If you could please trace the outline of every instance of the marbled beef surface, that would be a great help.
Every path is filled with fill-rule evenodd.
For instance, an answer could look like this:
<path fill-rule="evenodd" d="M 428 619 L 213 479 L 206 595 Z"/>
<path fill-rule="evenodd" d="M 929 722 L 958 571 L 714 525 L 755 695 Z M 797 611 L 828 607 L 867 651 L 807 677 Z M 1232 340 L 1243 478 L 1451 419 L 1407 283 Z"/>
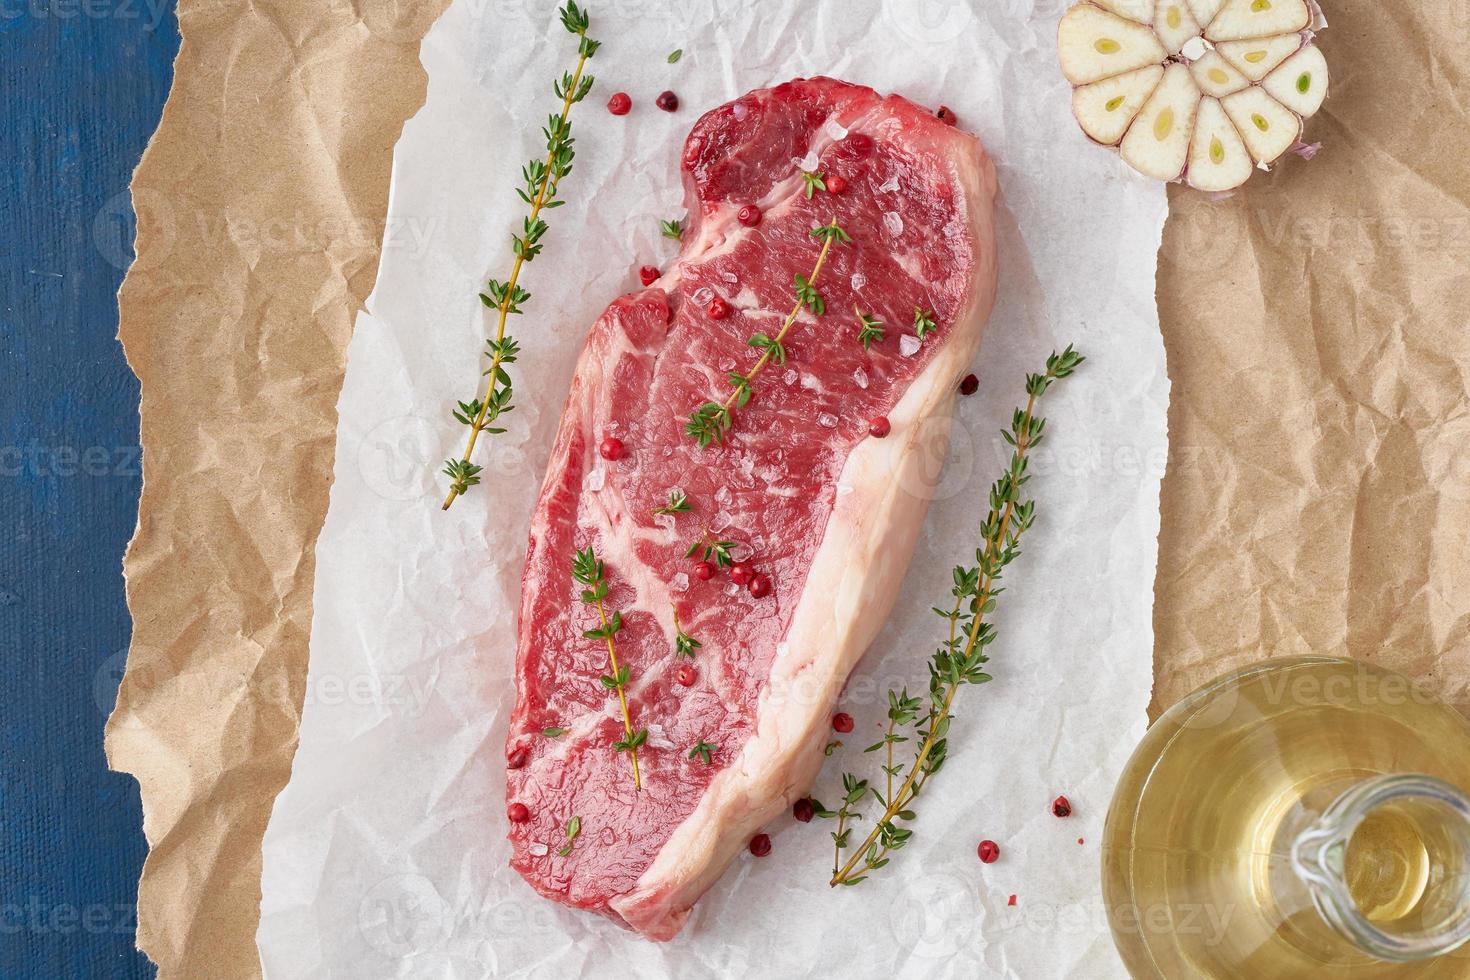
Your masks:
<path fill-rule="evenodd" d="M 518 698 L 508 737 L 508 803 L 524 803 L 531 819 L 510 826 L 514 867 L 545 897 L 610 916 L 654 939 L 677 933 L 690 906 L 761 825 L 806 791 L 820 763 L 829 712 L 844 679 L 886 616 L 921 522 L 935 465 L 913 466 L 921 431 L 938 416 L 941 439 L 954 385 L 972 357 L 994 296 L 993 172 L 977 141 L 902 98 L 820 77 L 752 92 L 701 117 L 687 139 L 682 158 L 690 211 L 679 257 L 652 287 L 617 298 L 593 325 L 571 388 L 531 528 L 519 623 Z M 853 240 L 833 247 L 817 285 L 828 307 L 820 318 L 804 311 L 786 338 L 791 360 L 766 367 L 723 442 L 703 449 L 683 431 L 691 410 L 729 393 L 728 371 L 747 371 L 759 354 L 746 340 L 757 331 L 775 335 L 794 303 L 793 275 L 808 275 L 822 245 L 809 231 L 835 218 Z M 640 759 L 643 789 L 635 792 L 629 757 L 611 747 L 623 734 L 617 697 L 598 682 L 607 669 L 605 645 L 582 634 L 599 623 L 570 574 L 573 551 L 590 546 L 607 564 L 609 610 L 622 610 L 617 652 L 631 674 L 627 692 L 634 726 L 650 732 Z M 769 596 L 755 598 L 723 574 L 701 582 L 684 552 L 705 531 L 740 544 L 773 585 Z M 686 632 L 701 640 L 692 687 L 676 681 L 674 610 Z M 887 337 L 864 351 L 854 307 L 883 319 Z M 802 169 L 843 178 L 843 193 L 803 194 Z M 686 492 L 693 510 L 670 517 L 652 514 L 676 487 Z M 937 326 L 920 344 L 912 336 L 915 307 L 931 312 Z M 581 835 L 568 857 L 557 854 L 570 816 L 580 817 Z M 598 446 L 609 435 L 623 442 L 625 456 L 605 461 Z M 716 746 L 710 766 L 686 756 L 700 739 Z M 869 436 L 869 422 L 890 416 L 894 431 L 881 442 Z M 707 314 L 712 297 L 726 300 L 735 312 L 723 320 Z M 754 228 L 735 220 L 747 203 L 763 211 Z"/>

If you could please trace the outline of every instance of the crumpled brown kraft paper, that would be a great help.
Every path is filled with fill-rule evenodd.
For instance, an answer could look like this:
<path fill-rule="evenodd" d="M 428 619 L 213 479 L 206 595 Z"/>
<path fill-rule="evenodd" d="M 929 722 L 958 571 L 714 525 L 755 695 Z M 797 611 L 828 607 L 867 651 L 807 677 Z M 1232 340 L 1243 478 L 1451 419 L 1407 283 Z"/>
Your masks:
<path fill-rule="evenodd" d="M 1470 708 L 1470 205 L 1469 2 L 1339 0 L 1323 4 L 1330 26 L 1319 39 L 1331 69 L 1330 97 L 1306 134 L 1323 149 L 1311 162 L 1289 157 L 1274 175 L 1257 177 L 1226 201 L 1175 188 L 1161 256 L 1158 298 L 1173 388 L 1155 607 L 1156 713 L 1220 672 L 1269 656 L 1311 653 L 1350 655 L 1403 671 L 1462 709 Z"/>
<path fill-rule="evenodd" d="M 121 340 L 142 384 L 143 495 L 137 532 L 124 563 L 135 639 L 106 741 L 111 765 L 139 777 L 150 853 L 139 888 L 139 944 L 168 977 L 255 976 L 261 841 L 274 797 L 288 777 L 304 691 L 315 541 L 326 509 L 344 352 L 353 316 L 371 287 L 381 243 L 392 149 L 402 123 L 424 97 L 417 44 L 443 3 L 405 9 L 385 0 L 321 6 L 264 0 L 248 5 L 183 2 L 174 89 L 132 185 L 139 217 L 138 256 L 120 291 Z M 1176 188 L 1160 262 L 1159 303 L 1174 385 L 1156 596 L 1156 712 L 1219 671 L 1269 655 L 1316 651 L 1370 658 L 1431 682 L 1451 703 L 1470 707 L 1470 398 L 1470 265 L 1470 124 L 1464 104 L 1470 0 L 1385 5 L 1371 0 L 1338 0 L 1321 43 L 1333 67 L 1332 96 L 1307 133 L 1325 147 L 1314 161 L 1293 158 L 1223 202 Z"/>
<path fill-rule="evenodd" d="M 121 342 L 140 381 L 144 482 L 138 526 L 123 564 L 134 625 L 131 653 L 105 742 L 110 764 L 139 778 L 149 852 L 140 883 L 137 942 L 167 977 L 233 977 L 259 975 L 255 938 L 260 890 L 260 844 L 274 797 L 288 778 L 303 697 L 314 572 L 313 547 L 327 507 L 344 353 L 354 316 L 373 284 L 385 214 L 392 150 L 403 122 L 423 101 L 424 85 L 417 42 L 438 13 L 438 4 L 309 4 L 285 0 L 215 3 L 182 0 L 178 11 L 183 40 L 162 121 L 134 176 L 132 190 L 138 215 L 137 257 L 119 293 Z"/>

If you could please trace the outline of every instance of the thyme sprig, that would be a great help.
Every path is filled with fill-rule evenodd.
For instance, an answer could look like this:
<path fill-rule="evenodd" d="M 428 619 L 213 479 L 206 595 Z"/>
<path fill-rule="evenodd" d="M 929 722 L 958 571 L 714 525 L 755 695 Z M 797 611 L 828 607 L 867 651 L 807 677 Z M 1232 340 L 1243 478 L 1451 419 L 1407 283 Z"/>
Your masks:
<path fill-rule="evenodd" d="M 860 328 L 858 339 L 865 350 L 869 350 L 871 345 L 874 341 L 881 343 L 885 338 L 884 321 L 875 315 L 865 314 L 854 304 L 854 311 L 859 320 Z"/>
<path fill-rule="evenodd" d="M 733 562 L 731 551 L 738 543 L 734 541 L 720 539 L 712 540 L 709 532 L 706 528 L 699 538 L 686 550 L 685 557 L 692 557 L 699 553 L 701 560 L 712 561 L 718 568 L 728 568 Z"/>
<path fill-rule="evenodd" d="M 835 812 L 813 805 L 820 815 L 837 819 L 831 885 L 856 885 L 889 862 L 891 854 L 911 841 L 913 831 L 898 822 L 910 823 L 917 817 L 911 805 L 946 760 L 953 703 L 960 687 L 988 682 L 986 649 L 997 635 L 987 617 L 995 609 L 1002 572 L 1020 553 L 1019 539 L 1035 520 L 1034 500 L 1024 499 L 1023 489 L 1028 480 L 1028 453 L 1042 441 L 1046 420 L 1035 415 L 1036 404 L 1055 381 L 1070 376 L 1084 359 L 1070 346 L 1047 359 L 1044 372 L 1026 376 L 1027 406 L 1014 412 L 1010 429 L 1001 433 L 1013 450 L 1009 467 L 989 489 L 987 514 L 980 528 L 982 541 L 973 565 L 953 568 L 952 606 L 933 610 L 947 622 L 947 636 L 930 661 L 928 699 L 910 696 L 907 690 L 889 692 L 888 725 L 883 738 L 865 751 L 885 753 L 883 789 L 850 773 L 843 773 L 843 805 Z M 857 806 L 870 794 L 882 809 L 872 829 L 857 847 L 850 847 L 850 822 L 862 818 Z M 895 747 L 910 741 L 909 730 L 916 743 L 912 764 L 894 761 Z"/>
<path fill-rule="evenodd" d="M 936 328 L 935 314 L 916 305 L 913 324 L 915 333 L 918 339 L 923 340 L 929 332 Z"/>
<path fill-rule="evenodd" d="M 523 186 L 516 193 L 530 207 L 518 234 L 512 234 L 513 263 L 507 280 L 490 279 L 480 298 L 484 305 L 497 311 L 495 338 L 487 340 L 485 355 L 490 358 L 489 366 L 481 375 L 490 379 L 485 394 L 457 404 L 452 416 L 470 431 L 462 456 L 446 460 L 442 472 L 450 479 L 450 488 L 442 508 L 447 510 L 457 498 L 479 483 L 483 467 L 471 461 L 480 433 L 497 434 L 506 430 L 493 424 L 502 415 L 514 410 L 512 380 L 504 366 L 515 362 L 520 347 L 505 333 L 509 316 L 520 315 L 531 294 L 518 284 L 522 269 L 541 252 L 548 227 L 541 213 L 565 203 L 557 196 L 561 182 L 571 171 L 575 154 L 569 118 L 572 106 L 584 100 L 594 84 L 594 75 L 583 75 L 586 66 L 601 44 L 587 35 L 590 24 L 589 13 L 572 0 L 558 10 L 563 28 L 578 38 L 578 58 L 574 71 L 566 72 L 552 85 L 556 97 L 561 100 L 561 113 L 549 117 L 543 132 L 546 143 L 546 158 L 529 160 L 522 169 Z"/>
<path fill-rule="evenodd" d="M 665 505 L 653 509 L 653 515 L 669 515 L 686 512 L 692 509 L 692 505 L 683 491 L 678 489 L 670 490 L 669 502 Z"/>
<path fill-rule="evenodd" d="M 573 579 L 582 586 L 581 601 L 596 607 L 601 625 L 597 628 L 584 631 L 585 638 L 602 639 L 606 645 L 610 673 L 598 678 L 603 687 L 618 694 L 624 726 L 624 737 L 611 746 L 618 752 L 628 751 L 630 755 L 636 791 L 642 789 L 637 749 L 647 741 L 647 729 L 633 730 L 626 694 L 629 671 L 626 665 L 618 665 L 615 638 L 624 625 L 620 612 L 615 610 L 609 615 L 605 605 L 608 590 L 604 562 L 597 557 L 593 549 L 589 547 L 575 553 L 572 565 Z"/>
<path fill-rule="evenodd" d="M 711 754 L 719 747 L 700 738 L 693 747 L 689 751 L 687 757 L 690 759 L 701 759 L 705 765 L 711 765 Z"/>
<path fill-rule="evenodd" d="M 801 176 L 804 185 L 803 192 L 807 199 L 811 199 L 817 190 L 827 190 L 824 172 L 814 172 L 802 171 Z"/>
<path fill-rule="evenodd" d="M 660 223 L 661 236 L 675 240 L 681 240 L 684 230 L 682 221 L 678 220 L 662 220 Z"/>
<path fill-rule="evenodd" d="M 700 641 L 683 631 L 680 622 L 677 610 L 675 608 L 673 616 L 676 631 L 675 646 L 675 657 L 687 656 L 692 659 L 696 657 L 696 651 L 703 646 Z"/>
<path fill-rule="evenodd" d="M 837 223 L 834 217 L 825 225 L 811 229 L 809 233 L 823 243 L 810 275 L 795 274 L 793 280 L 796 302 L 774 338 L 759 332 L 748 339 L 747 345 L 763 351 L 748 373 L 730 372 L 728 380 L 734 390 L 723 401 L 708 401 L 690 414 L 684 433 L 695 439 L 702 448 L 716 442 L 722 443 L 733 421 L 732 409 L 744 408 L 751 399 L 753 381 L 769 363 L 784 364 L 786 354 L 782 342 L 804 308 L 816 316 L 824 315 L 826 309 L 825 300 L 815 287 L 833 244 L 850 242 L 851 238 Z"/>

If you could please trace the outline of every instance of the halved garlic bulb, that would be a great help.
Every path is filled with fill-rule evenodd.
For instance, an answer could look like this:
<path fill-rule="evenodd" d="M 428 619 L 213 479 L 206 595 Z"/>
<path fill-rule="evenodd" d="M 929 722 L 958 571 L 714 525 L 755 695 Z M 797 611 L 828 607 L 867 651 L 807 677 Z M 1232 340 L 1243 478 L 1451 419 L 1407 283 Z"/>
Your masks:
<path fill-rule="evenodd" d="M 1073 85 L 1073 112 L 1085 134 L 1098 143 L 1115 147 L 1137 172 L 1162 180 L 1182 180 L 1202 190 L 1223 191 L 1242 185 L 1257 167 L 1265 169 L 1299 141 L 1305 118 L 1317 113 L 1328 90 L 1327 63 L 1312 41 L 1313 11 L 1306 0 L 1082 0 L 1063 15 L 1058 32 L 1059 59 L 1063 73 Z"/>

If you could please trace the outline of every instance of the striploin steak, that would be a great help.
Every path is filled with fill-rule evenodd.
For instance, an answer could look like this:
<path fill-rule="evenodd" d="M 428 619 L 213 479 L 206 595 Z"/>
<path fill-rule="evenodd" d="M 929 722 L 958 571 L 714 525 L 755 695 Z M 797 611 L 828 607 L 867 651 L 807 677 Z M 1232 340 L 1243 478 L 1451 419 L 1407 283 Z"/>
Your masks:
<path fill-rule="evenodd" d="M 952 398 L 975 352 L 995 295 L 994 170 L 977 140 L 903 98 L 819 77 L 752 92 L 701 117 L 681 156 L 690 212 L 678 259 L 653 285 L 617 298 L 593 324 L 575 374 L 531 527 L 519 620 L 518 697 L 506 742 L 513 867 L 541 894 L 568 905 L 601 913 L 651 939 L 668 940 L 681 929 L 693 904 L 761 828 L 807 792 L 823 760 L 833 707 L 846 678 L 884 622 L 910 559 L 947 443 Z M 684 431 L 691 411 L 730 395 L 730 372 L 748 372 L 761 353 L 748 338 L 778 333 L 795 302 L 794 276 L 809 276 L 822 244 L 810 231 L 835 220 L 851 238 L 834 244 L 816 285 L 826 312 L 803 310 L 786 337 L 787 361 L 765 367 L 721 440 L 703 447 Z M 590 546 L 605 563 L 608 610 L 622 611 L 616 642 L 633 728 L 649 733 L 638 753 L 642 789 L 636 789 L 629 754 L 613 749 L 625 732 L 620 700 L 599 678 L 610 673 L 605 642 L 583 636 L 601 622 L 570 573 L 573 554 Z M 696 540 L 734 542 L 731 557 L 751 566 L 701 579 L 687 549 Z M 883 336 L 860 343 L 860 314 L 882 321 Z M 677 624 L 700 644 L 691 658 L 675 652 Z M 681 513 L 655 514 L 677 489 L 690 503 Z M 581 830 L 566 853 L 568 821 L 575 816 Z"/>

